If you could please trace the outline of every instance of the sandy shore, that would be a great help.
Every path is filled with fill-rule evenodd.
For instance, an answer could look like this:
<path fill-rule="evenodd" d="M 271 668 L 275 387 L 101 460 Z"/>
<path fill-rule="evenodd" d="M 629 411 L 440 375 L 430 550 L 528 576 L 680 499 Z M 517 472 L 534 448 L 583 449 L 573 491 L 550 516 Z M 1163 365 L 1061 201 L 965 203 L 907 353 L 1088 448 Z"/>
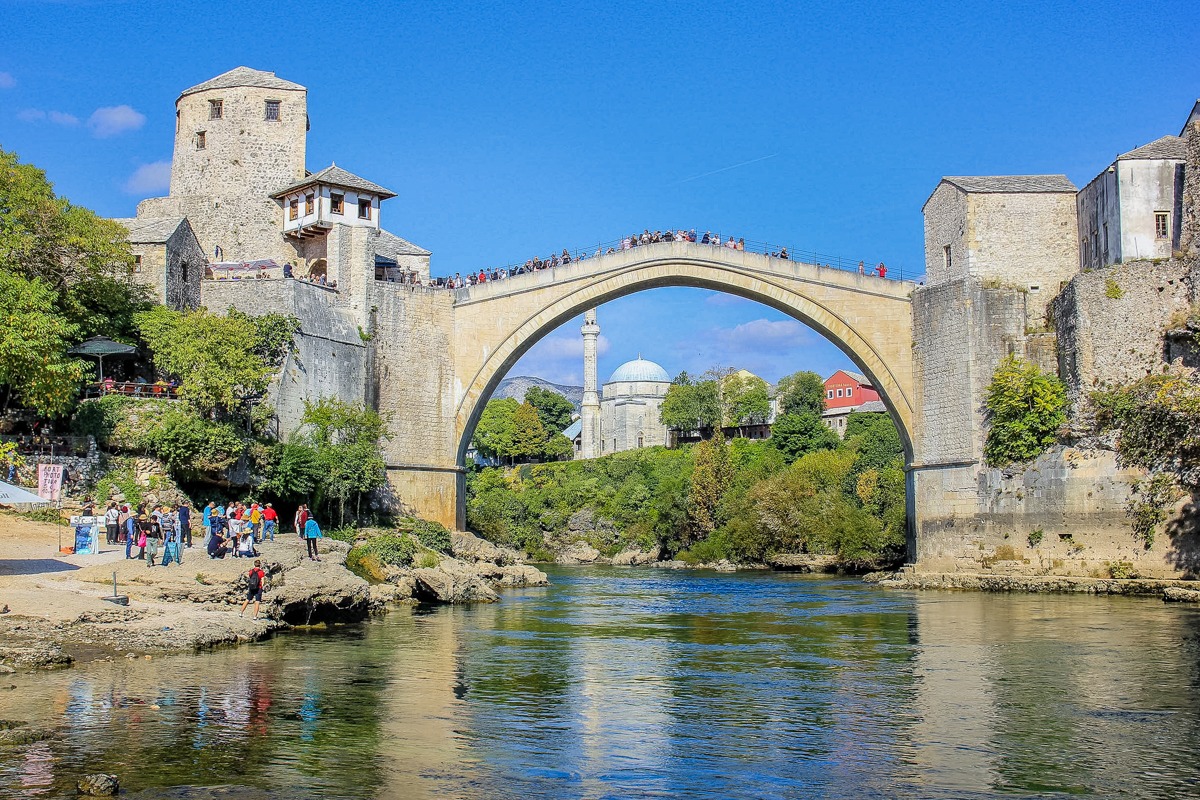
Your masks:
<path fill-rule="evenodd" d="M 243 559 L 210 560 L 195 539 L 195 547 L 183 551 L 183 565 L 149 568 L 142 560 L 126 560 L 124 546 L 101 545 L 101 553 L 90 555 L 63 555 L 58 545 L 71 539 L 68 527 L 32 521 L 10 514 L 0 514 L 0 612 L 0 652 L 0 672 L 68 664 L 75 660 L 196 649 L 261 638 L 290 624 L 361 619 L 367 614 L 370 592 L 367 584 L 344 568 L 346 544 L 322 539 L 322 562 L 316 563 L 304 559 L 303 544 L 293 535 L 282 535 L 259 546 L 269 577 L 261 619 L 239 616 L 249 562 Z M 112 579 L 115 571 L 119 593 L 130 598 L 126 608 L 101 599 L 113 594 Z"/>

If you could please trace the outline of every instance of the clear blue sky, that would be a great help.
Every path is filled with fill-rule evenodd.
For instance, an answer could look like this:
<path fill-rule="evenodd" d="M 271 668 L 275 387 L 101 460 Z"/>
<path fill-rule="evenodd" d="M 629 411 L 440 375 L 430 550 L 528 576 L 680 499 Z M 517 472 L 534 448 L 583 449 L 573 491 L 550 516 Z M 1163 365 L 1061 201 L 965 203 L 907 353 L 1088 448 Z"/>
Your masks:
<path fill-rule="evenodd" d="M 1082 186 L 1118 153 L 1179 129 L 1200 91 L 1200 13 L 1194 0 L 1147 3 L 727 3 L 711 6 L 633 2 L 480 4 L 25 2 L 0 3 L 0 145 L 47 170 L 60 193 L 105 215 L 130 216 L 139 198 L 166 193 L 161 164 L 171 157 L 174 101 L 180 90 L 241 64 L 272 71 L 309 88 L 309 169 L 337 163 L 399 192 L 381 216 L 387 228 L 433 251 L 435 275 L 507 263 L 648 228 L 695 227 L 919 271 L 922 261 L 921 205 L 943 174 L 1063 173 Z M 606 343 L 601 377 L 640 351 L 672 372 L 718 364 L 743 366 L 771 380 L 802 367 L 826 373 L 850 362 L 816 335 L 766 307 L 693 289 L 643 292 L 600 309 Z M 515 372 L 578 381 L 578 322 L 569 323 L 530 352 Z"/>

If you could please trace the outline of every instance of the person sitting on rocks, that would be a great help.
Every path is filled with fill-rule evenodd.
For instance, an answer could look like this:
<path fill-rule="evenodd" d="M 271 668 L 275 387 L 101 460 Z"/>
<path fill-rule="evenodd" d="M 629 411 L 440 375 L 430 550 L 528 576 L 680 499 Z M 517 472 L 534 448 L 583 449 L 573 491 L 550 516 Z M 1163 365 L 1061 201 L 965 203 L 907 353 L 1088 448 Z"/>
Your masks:
<path fill-rule="evenodd" d="M 230 549 L 225 546 L 226 539 L 222 534 L 220 528 L 214 527 L 211 535 L 208 540 L 207 549 L 208 556 L 212 559 L 223 559 Z"/>

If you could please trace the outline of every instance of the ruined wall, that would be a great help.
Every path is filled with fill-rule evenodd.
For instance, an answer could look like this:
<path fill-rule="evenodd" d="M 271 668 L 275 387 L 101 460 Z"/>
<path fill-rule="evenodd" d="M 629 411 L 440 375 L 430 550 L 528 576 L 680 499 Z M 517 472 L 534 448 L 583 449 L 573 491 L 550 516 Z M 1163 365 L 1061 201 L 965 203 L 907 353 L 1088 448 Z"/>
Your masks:
<path fill-rule="evenodd" d="M 1182 252 L 1191 257 L 1200 257 L 1200 115 L 1196 115 L 1188 124 L 1182 134 L 1185 140 L 1186 156 L 1182 210 L 1181 242 L 1180 247 Z"/>
<path fill-rule="evenodd" d="M 1076 275 L 1053 302 L 1051 312 L 1058 341 L 1059 375 L 1066 385 L 1070 401 L 1075 404 L 1089 393 L 1106 385 L 1124 384 L 1141 378 L 1162 368 L 1164 351 L 1164 331 L 1172 317 L 1187 310 L 1193 297 L 1188 264 L 1173 260 L 1165 262 L 1130 262 Z"/>

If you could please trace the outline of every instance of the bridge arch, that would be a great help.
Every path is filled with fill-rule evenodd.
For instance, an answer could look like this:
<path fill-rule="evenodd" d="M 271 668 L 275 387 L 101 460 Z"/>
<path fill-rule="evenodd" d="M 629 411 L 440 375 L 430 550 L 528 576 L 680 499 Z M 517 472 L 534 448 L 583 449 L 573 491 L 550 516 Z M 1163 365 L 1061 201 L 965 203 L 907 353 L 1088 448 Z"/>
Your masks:
<path fill-rule="evenodd" d="M 897 427 L 908 459 L 912 460 L 916 401 L 913 390 L 911 284 L 738 251 L 684 243 L 645 246 L 575 264 L 571 269 L 524 275 L 464 291 L 455 308 L 456 346 L 466 348 L 455 355 L 458 392 L 455 425 L 457 444 L 456 463 L 461 467 L 484 405 L 505 375 L 538 340 L 586 310 L 623 296 L 655 288 L 680 286 L 704 288 L 733 294 L 768 305 L 816 330 L 834 344 L 872 380 Z"/>

